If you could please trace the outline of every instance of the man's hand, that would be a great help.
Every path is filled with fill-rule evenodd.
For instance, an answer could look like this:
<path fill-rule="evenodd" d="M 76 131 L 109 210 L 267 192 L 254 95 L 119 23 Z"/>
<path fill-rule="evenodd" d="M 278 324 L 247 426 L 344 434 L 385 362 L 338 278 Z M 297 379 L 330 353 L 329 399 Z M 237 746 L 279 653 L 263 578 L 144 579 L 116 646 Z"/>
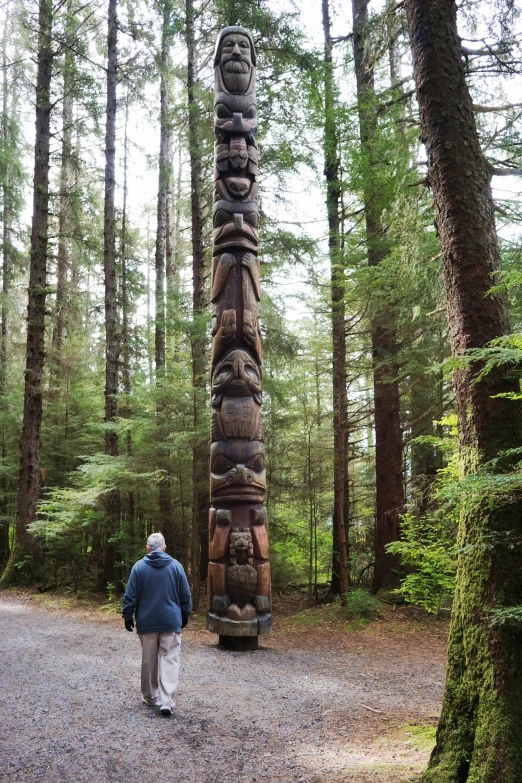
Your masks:
<path fill-rule="evenodd" d="M 187 625 L 189 617 L 189 614 L 186 612 L 182 610 L 181 612 L 182 618 L 182 625 L 181 623 L 182 629 Z"/>
<path fill-rule="evenodd" d="M 134 628 L 134 622 L 132 617 L 125 617 L 124 620 L 125 627 L 127 631 L 132 632 Z"/>

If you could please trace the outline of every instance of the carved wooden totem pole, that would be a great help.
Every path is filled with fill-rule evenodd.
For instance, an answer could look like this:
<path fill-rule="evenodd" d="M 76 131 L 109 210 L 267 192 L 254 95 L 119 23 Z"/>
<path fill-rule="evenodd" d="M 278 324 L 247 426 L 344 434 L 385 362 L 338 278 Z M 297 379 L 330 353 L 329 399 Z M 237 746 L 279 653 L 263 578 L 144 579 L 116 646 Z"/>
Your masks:
<path fill-rule="evenodd" d="M 271 625 L 270 574 L 266 510 L 263 504 L 266 490 L 266 479 L 261 411 L 261 340 L 258 316 L 260 285 L 258 253 L 258 154 L 255 139 L 257 124 L 255 89 L 255 52 L 251 34 L 242 27 L 227 27 L 219 33 L 215 54 L 215 155 L 213 225 L 212 303 L 212 369 L 210 487 L 208 601 L 207 629 L 219 634 L 222 645 L 237 649 L 256 649 L 259 634 L 269 633 Z"/>

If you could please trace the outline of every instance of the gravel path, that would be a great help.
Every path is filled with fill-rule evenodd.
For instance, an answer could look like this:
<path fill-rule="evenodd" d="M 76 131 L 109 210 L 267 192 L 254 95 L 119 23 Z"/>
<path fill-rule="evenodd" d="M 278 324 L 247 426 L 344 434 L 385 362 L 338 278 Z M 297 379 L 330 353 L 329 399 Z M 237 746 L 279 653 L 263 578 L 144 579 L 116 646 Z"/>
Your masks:
<path fill-rule="evenodd" d="M 444 644 L 440 634 L 427 639 L 418 629 L 410 634 L 383 627 L 364 633 L 328 635 L 313 629 L 307 633 L 273 635 L 257 652 L 233 653 L 216 648 L 216 637 L 200 630 L 187 630 L 183 635 L 180 681 L 175 716 L 167 719 L 141 703 L 139 689 L 140 644 L 137 636 L 128 634 L 118 620 L 48 608 L 32 600 L 5 593 L 0 596 L 0 780 L 13 782 L 146 783 L 261 783 L 268 780 L 289 783 L 387 783 L 416 780 L 427 759 L 427 750 L 414 747 L 407 723 L 433 723 L 440 708 L 444 671 Z"/>

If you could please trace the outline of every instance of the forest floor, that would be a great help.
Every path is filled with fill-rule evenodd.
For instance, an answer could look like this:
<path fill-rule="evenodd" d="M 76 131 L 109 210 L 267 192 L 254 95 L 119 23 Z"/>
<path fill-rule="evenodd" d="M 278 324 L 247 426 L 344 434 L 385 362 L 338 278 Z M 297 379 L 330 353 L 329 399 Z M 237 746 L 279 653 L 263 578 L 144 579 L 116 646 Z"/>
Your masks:
<path fill-rule="evenodd" d="M 260 650 L 240 653 L 218 649 L 216 637 L 203 630 L 203 618 L 193 618 L 183 635 L 180 681 L 174 717 L 165 718 L 141 702 L 139 687 L 140 647 L 137 635 L 126 632 L 118 615 L 102 611 L 89 600 L 16 590 L 0 593 L 0 780 L 16 782 L 77 783 L 272 783 L 403 783 L 418 780 L 431 752 L 443 691 L 447 622 L 429 617 L 412 607 L 385 607 L 373 621 L 347 621 L 328 606 L 296 612 L 299 607 L 283 600 L 274 616 L 275 631 L 270 637 L 260 637 Z"/>

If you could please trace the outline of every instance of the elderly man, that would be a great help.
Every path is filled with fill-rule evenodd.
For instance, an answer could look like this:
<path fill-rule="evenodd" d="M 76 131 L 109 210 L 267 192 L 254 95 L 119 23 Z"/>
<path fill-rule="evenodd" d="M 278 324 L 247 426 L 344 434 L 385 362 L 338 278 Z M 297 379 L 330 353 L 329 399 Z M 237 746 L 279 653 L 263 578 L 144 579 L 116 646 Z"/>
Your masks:
<path fill-rule="evenodd" d="M 135 613 L 137 630 L 142 647 L 141 690 L 143 702 L 150 706 L 159 706 L 161 714 L 167 716 L 172 714 L 178 679 L 182 628 L 186 626 L 191 609 L 191 596 L 186 576 L 181 564 L 166 553 L 165 539 L 161 533 L 154 533 L 148 538 L 146 547 L 148 554 L 133 566 L 123 600 L 122 614 L 127 631 L 133 632 L 134 624 L 133 617 Z"/>

